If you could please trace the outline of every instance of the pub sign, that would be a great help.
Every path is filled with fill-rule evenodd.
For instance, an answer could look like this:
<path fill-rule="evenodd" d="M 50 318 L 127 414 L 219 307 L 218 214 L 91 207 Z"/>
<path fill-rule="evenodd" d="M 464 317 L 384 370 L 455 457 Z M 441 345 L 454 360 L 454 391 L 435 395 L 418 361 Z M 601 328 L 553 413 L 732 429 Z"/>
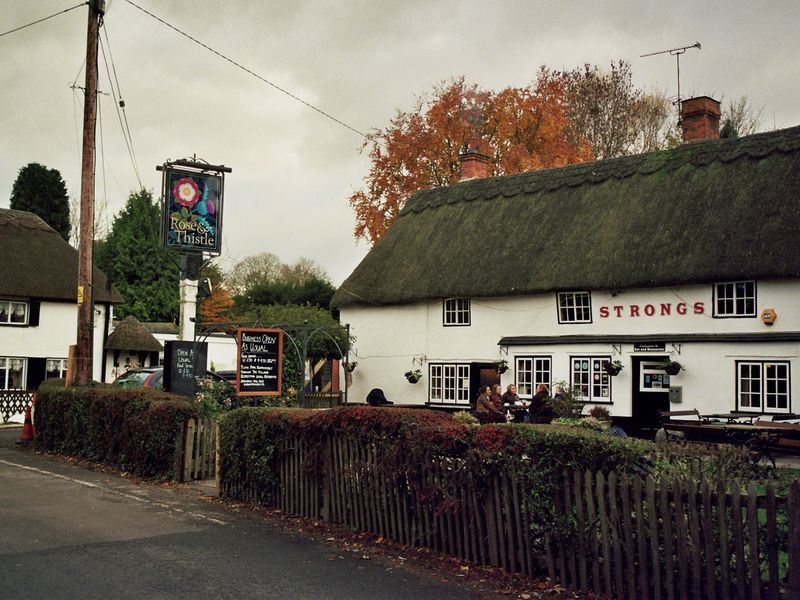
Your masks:
<path fill-rule="evenodd" d="M 165 248 L 184 253 L 206 253 L 217 255 L 221 254 L 221 234 L 224 180 L 222 175 L 217 173 L 198 172 L 169 165 L 163 169 L 162 197 L 163 201 L 163 220 L 162 235 Z"/>

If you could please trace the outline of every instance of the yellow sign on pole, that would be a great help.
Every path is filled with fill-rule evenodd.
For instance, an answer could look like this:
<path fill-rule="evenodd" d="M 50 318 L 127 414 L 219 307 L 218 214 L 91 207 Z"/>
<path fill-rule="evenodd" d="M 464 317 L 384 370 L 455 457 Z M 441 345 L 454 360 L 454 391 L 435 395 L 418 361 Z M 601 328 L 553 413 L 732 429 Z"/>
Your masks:
<path fill-rule="evenodd" d="M 84 298 L 84 286 L 78 286 L 77 291 L 77 301 L 78 305 L 83 304 Z"/>

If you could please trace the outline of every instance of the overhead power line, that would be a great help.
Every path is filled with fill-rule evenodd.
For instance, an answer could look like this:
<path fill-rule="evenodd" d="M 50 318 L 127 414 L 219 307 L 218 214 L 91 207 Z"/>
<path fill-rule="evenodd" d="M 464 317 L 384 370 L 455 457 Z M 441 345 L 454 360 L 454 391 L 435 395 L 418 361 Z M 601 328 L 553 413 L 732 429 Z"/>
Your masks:
<path fill-rule="evenodd" d="M 126 109 L 119 82 L 107 32 L 107 27 L 103 27 L 103 33 L 105 37 L 105 45 L 101 37 L 100 43 L 103 59 L 105 65 L 118 118 L 134 173 L 141 189 L 143 187 L 134 150 L 133 141 L 128 122 Z M 106 56 L 106 47 L 108 50 L 108 60 Z M 109 70 L 109 60 L 110 59 L 111 67 Z"/>
<path fill-rule="evenodd" d="M 364 133 L 317 107 L 302 99 L 276 84 L 270 81 L 246 67 L 188 34 L 138 5 L 131 0 L 125 0 L 131 5 L 183 36 L 187 38 L 211 52 L 226 61 L 286 95 L 318 113 L 364 138 L 369 137 Z"/>
<path fill-rule="evenodd" d="M 2 33 L 0 33 L 0 37 L 13 33 L 40 23 L 60 15 L 89 4 L 87 1 L 67 9 L 58 12 L 46 17 L 42 18 L 30 23 Z"/>

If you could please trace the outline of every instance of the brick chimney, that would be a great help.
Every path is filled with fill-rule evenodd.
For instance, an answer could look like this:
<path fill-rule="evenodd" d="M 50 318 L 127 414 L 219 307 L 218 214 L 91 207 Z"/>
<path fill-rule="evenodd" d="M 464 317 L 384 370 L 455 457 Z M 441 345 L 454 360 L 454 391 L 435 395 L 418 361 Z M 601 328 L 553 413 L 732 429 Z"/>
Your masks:
<path fill-rule="evenodd" d="M 706 96 L 702 96 L 681 101 L 681 124 L 683 141 L 688 142 L 709 139 L 719 139 L 720 103 L 712 98 Z"/>
<path fill-rule="evenodd" d="M 460 181 L 464 181 L 481 178 L 485 178 L 489 176 L 490 158 L 479 151 L 480 139 L 476 136 L 471 138 L 465 151 L 459 155 L 460 167 Z"/>

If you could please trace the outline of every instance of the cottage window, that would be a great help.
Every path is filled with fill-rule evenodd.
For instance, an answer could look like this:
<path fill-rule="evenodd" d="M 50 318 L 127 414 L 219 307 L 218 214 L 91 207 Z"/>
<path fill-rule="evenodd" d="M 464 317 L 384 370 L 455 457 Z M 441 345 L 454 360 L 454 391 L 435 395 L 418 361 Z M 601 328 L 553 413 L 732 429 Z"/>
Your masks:
<path fill-rule="evenodd" d="M 46 362 L 46 370 L 45 379 L 61 379 L 66 377 L 67 365 L 67 359 L 57 358 L 48 358 Z"/>
<path fill-rule="evenodd" d="M 521 398 L 531 398 L 536 388 L 540 384 L 546 384 L 550 389 L 552 376 L 552 359 L 548 356 L 518 356 L 516 359 L 516 367 L 515 371 L 518 394 Z"/>
<path fill-rule="evenodd" d="M 579 393 L 583 402 L 611 402 L 611 377 L 603 370 L 603 363 L 612 361 L 610 356 L 593 356 L 591 357 L 571 357 L 571 378 L 573 389 Z"/>
<path fill-rule="evenodd" d="M 26 388 L 26 372 L 27 360 L 23 358 L 7 357 L 0 357 L 0 389 L 11 390 L 20 390 Z"/>
<path fill-rule="evenodd" d="M 559 323 L 592 323 L 591 308 L 591 297 L 589 292 L 560 292 L 558 295 L 558 313 Z"/>
<path fill-rule="evenodd" d="M 0 324 L 21 325 L 26 325 L 28 322 L 28 304 L 23 302 L 5 301 L 0 299 Z"/>
<path fill-rule="evenodd" d="M 458 404 L 469 405 L 469 392 L 470 366 L 466 364 L 431 364 L 429 368 L 430 392 L 430 404 Z"/>
<path fill-rule="evenodd" d="M 460 298 L 449 298 L 444 300 L 443 305 L 443 325 L 448 326 L 468 326 L 471 324 L 470 305 L 470 299 Z"/>
<path fill-rule="evenodd" d="M 746 361 L 739 361 L 737 365 L 737 392 L 738 408 L 743 411 L 748 411 L 765 413 L 780 412 L 790 413 L 790 371 L 788 362 Z"/>
<path fill-rule="evenodd" d="M 719 283 L 714 285 L 714 317 L 756 317 L 756 281 L 742 281 L 737 282 Z"/>

